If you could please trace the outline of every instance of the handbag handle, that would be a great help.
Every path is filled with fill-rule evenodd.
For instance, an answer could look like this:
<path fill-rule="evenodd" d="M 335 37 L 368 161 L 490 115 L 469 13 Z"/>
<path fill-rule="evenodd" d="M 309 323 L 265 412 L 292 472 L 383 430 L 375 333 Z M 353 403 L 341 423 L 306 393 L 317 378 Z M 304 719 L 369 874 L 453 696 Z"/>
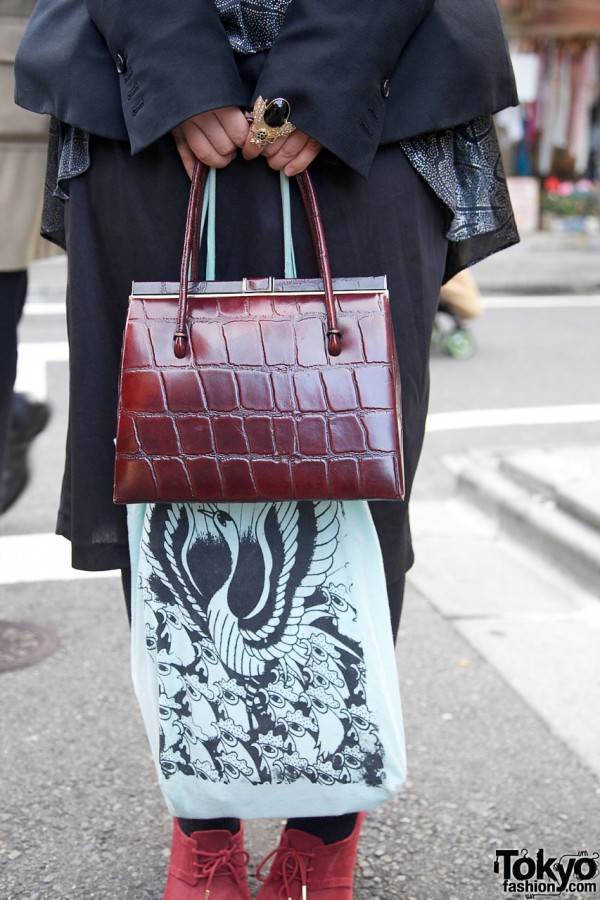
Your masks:
<path fill-rule="evenodd" d="M 216 175 L 217 169 L 211 168 L 208 172 L 203 201 L 199 219 L 195 220 L 193 232 L 190 271 L 188 280 L 192 282 L 198 281 L 199 267 L 199 250 L 205 226 L 207 226 L 207 244 L 206 273 L 205 278 L 207 282 L 215 279 L 215 217 L 216 199 L 215 195 Z M 296 264 L 291 222 L 290 191 L 289 178 L 280 170 L 280 187 L 283 217 L 284 265 L 284 279 L 292 279 L 297 277 Z"/>
<path fill-rule="evenodd" d="M 174 335 L 174 356 L 180 359 L 185 357 L 189 338 L 187 330 L 188 285 L 188 274 L 191 260 L 193 273 L 197 275 L 197 259 L 201 211 L 208 171 L 205 165 L 197 161 L 194 169 L 187 212 L 183 253 L 181 268 L 177 325 Z M 327 350 L 331 356 L 338 356 L 341 351 L 341 334 L 338 327 L 329 259 L 321 216 L 310 175 L 307 170 L 296 176 L 308 219 L 320 273 L 324 286 L 327 317 Z"/>

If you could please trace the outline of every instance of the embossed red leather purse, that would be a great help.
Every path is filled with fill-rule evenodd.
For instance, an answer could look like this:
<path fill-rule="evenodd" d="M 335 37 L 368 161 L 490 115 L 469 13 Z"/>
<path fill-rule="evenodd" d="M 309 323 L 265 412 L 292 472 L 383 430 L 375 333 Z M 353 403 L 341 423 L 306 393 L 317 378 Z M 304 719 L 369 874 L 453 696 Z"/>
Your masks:
<path fill-rule="evenodd" d="M 134 283 L 123 344 L 116 449 L 114 499 L 116 503 L 203 501 L 401 499 L 404 494 L 399 373 L 385 277 L 332 278 L 320 214 L 308 171 L 297 177 L 312 234 L 322 279 L 247 279 L 237 282 L 197 281 L 197 260 L 200 214 L 207 172 L 198 164 L 192 181 L 179 283 Z"/>

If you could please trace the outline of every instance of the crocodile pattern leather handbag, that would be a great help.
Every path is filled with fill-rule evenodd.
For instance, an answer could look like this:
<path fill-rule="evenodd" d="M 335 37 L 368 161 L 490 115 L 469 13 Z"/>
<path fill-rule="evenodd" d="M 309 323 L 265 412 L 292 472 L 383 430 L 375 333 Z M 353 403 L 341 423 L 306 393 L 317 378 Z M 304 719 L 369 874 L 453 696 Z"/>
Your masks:
<path fill-rule="evenodd" d="M 124 338 L 120 383 L 114 493 L 116 503 L 210 501 L 402 499 L 404 491 L 399 373 L 385 277 L 332 278 L 320 214 L 308 171 L 297 177 L 310 225 L 321 275 L 320 279 L 245 279 L 239 282 L 197 281 L 197 260 L 200 214 L 206 179 L 206 168 L 197 164 L 191 188 L 179 283 L 134 283 Z"/>

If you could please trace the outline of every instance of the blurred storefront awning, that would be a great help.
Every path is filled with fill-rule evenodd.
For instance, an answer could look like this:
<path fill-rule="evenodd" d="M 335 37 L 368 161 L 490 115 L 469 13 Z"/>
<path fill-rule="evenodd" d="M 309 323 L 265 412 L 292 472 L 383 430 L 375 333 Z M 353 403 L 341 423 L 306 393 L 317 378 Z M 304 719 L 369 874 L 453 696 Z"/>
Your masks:
<path fill-rule="evenodd" d="M 530 34 L 539 37 L 560 37 L 592 35 L 600 35 L 600 0 L 498 0 L 509 35 L 518 34 L 524 36 Z"/>

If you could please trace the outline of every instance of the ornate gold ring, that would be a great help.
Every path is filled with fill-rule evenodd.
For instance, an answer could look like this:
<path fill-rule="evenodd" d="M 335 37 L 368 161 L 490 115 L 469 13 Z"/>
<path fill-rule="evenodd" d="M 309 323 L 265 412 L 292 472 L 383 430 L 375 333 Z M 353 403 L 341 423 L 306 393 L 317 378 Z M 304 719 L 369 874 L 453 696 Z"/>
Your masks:
<path fill-rule="evenodd" d="M 289 136 L 297 128 L 289 120 L 291 109 L 289 102 L 283 98 L 276 98 L 271 101 L 265 101 L 262 97 L 258 97 L 253 108 L 250 143 L 257 145 L 261 149 L 281 138 Z"/>

